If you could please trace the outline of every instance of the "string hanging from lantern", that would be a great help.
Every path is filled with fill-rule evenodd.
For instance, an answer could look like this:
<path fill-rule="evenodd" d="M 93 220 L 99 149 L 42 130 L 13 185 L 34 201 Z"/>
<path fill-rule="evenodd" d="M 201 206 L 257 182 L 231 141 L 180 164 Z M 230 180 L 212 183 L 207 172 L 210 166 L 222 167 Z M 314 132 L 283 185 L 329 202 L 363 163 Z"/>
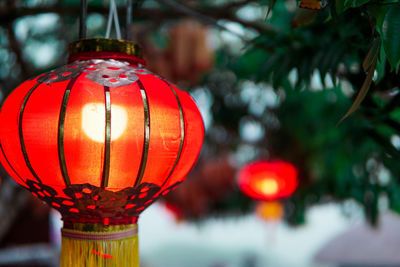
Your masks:
<path fill-rule="evenodd" d="M 86 27 L 87 9 L 87 1 L 85 0 L 81 0 L 80 19 L 80 25 L 79 38 L 81 39 L 85 39 L 86 37 Z"/>
<path fill-rule="evenodd" d="M 131 38 L 131 32 L 132 14 L 132 4 L 133 6 L 132 0 L 127 0 L 126 13 L 126 17 L 125 34 L 125 38 L 126 40 L 130 40 Z"/>
<path fill-rule="evenodd" d="M 105 37 L 109 39 L 111 32 L 112 21 L 114 20 L 115 27 L 117 39 L 122 39 L 121 31 L 119 22 L 117 6 L 114 0 L 110 0 L 110 4 L 107 25 Z M 85 39 L 86 37 L 87 25 L 86 27 L 87 13 L 87 0 L 81 0 L 80 17 L 79 39 Z M 133 0 L 126 0 L 126 14 L 125 31 L 124 40 L 131 40 L 131 30 L 130 32 L 132 21 L 132 16 Z"/>
<path fill-rule="evenodd" d="M 115 3 L 115 0 L 110 0 L 110 5 L 108 18 L 106 36 L 105 34 L 105 38 L 109 38 L 110 36 L 111 30 L 112 20 L 114 20 L 115 27 L 117 39 L 122 39 L 121 34 L 119 22 L 118 15 L 117 7 Z"/>

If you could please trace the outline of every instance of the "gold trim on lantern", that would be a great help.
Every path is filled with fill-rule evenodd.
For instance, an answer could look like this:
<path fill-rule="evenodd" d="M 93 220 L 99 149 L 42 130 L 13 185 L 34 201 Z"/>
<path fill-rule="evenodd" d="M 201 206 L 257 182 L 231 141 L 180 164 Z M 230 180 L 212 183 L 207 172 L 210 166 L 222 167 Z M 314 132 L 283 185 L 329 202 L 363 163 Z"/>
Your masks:
<path fill-rule="evenodd" d="M 58 149 L 59 161 L 61 168 L 61 172 L 66 185 L 67 186 L 71 185 L 66 163 L 64 147 L 64 128 L 66 115 L 66 111 L 70 94 L 73 86 L 78 78 L 79 78 L 80 74 L 70 80 L 64 93 L 62 104 L 60 110 L 59 118 L 58 133 Z"/>
<path fill-rule="evenodd" d="M 139 45 L 133 42 L 125 40 L 109 39 L 99 38 L 94 39 L 83 39 L 75 41 L 69 44 L 69 55 L 86 52 L 117 52 L 124 53 L 128 55 L 136 56 L 142 58 L 142 50 Z"/>
<path fill-rule="evenodd" d="M 32 174 L 37 180 L 41 185 L 43 183 L 34 170 L 29 159 L 26 148 L 24 139 L 23 128 L 23 116 L 27 102 L 32 94 L 37 88 L 39 86 L 43 83 L 37 82 L 29 91 L 24 98 L 24 99 L 21 105 L 19 113 L 18 126 L 19 132 L 19 136 L 21 148 L 24 158 L 26 164 Z"/>
<path fill-rule="evenodd" d="M 110 169 L 110 163 L 111 141 L 111 105 L 110 92 L 109 87 L 105 86 L 104 85 L 105 101 L 106 118 L 105 131 L 105 138 L 104 159 L 104 163 L 102 179 L 101 185 L 103 189 L 104 188 L 108 186 Z"/>
<path fill-rule="evenodd" d="M 169 86 L 173 93 L 177 101 L 178 107 L 179 107 L 180 121 L 180 126 L 181 134 L 180 145 L 178 153 L 174 164 L 169 174 L 165 180 L 161 187 L 162 187 L 167 183 L 169 179 L 172 175 L 180 159 L 182 153 L 185 136 L 185 123 L 183 111 L 181 103 L 179 98 L 175 90 L 171 85 L 170 83 L 165 80 L 163 81 Z"/>
<path fill-rule="evenodd" d="M 143 101 L 144 113 L 145 119 L 144 130 L 144 140 L 142 156 L 140 167 L 135 183 L 135 187 L 141 183 L 146 167 L 149 150 L 150 132 L 150 116 L 149 105 L 146 91 L 141 81 L 139 79 L 137 82 L 140 89 Z"/>

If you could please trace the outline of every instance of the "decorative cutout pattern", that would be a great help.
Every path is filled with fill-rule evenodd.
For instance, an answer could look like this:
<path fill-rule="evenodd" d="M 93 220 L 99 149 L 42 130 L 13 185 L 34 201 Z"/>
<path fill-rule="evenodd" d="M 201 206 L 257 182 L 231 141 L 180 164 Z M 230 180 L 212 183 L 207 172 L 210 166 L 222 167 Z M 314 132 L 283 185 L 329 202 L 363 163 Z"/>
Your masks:
<path fill-rule="evenodd" d="M 129 187 L 117 192 L 110 191 L 99 187 L 88 184 L 74 184 L 67 187 L 62 191 L 71 199 L 58 196 L 58 192 L 51 187 L 28 179 L 26 183 L 33 195 L 45 202 L 60 212 L 64 218 L 78 218 L 97 219 L 101 220 L 105 218 L 117 219 L 122 218 L 137 217 L 145 209 L 160 197 L 164 195 L 180 184 L 180 181 L 161 191 L 160 187 L 154 184 L 148 183 L 143 183 L 135 187 Z"/>
<path fill-rule="evenodd" d="M 46 73 L 37 79 L 40 82 L 49 84 L 50 83 L 65 81 L 76 77 L 81 73 L 87 73 L 86 78 L 102 86 L 117 87 L 131 84 L 135 82 L 140 78 L 135 74 L 152 74 L 147 69 L 131 65 L 131 64 L 127 62 L 110 59 L 105 60 L 101 59 L 92 59 L 94 60 L 81 61 L 77 61 Z"/>

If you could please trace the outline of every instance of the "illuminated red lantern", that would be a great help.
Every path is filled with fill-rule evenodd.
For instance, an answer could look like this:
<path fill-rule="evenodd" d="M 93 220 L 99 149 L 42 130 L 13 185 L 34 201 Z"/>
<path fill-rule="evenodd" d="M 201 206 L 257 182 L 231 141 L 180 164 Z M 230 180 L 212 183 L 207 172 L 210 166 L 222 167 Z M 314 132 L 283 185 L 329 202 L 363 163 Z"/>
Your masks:
<path fill-rule="evenodd" d="M 241 169 L 238 175 L 238 184 L 241 191 L 248 196 L 256 200 L 267 201 L 275 200 L 287 197 L 293 194 L 298 184 L 298 170 L 290 163 L 278 160 L 275 161 L 260 161 L 253 163 L 247 165 Z"/>
<path fill-rule="evenodd" d="M 266 221 L 280 219 L 283 215 L 283 209 L 281 203 L 277 200 L 285 198 L 293 194 L 297 187 L 298 183 L 298 170 L 290 163 L 278 160 L 273 161 L 260 161 L 248 164 L 239 171 L 238 178 L 238 185 L 241 191 L 246 195 L 255 200 L 260 201 L 256 207 L 256 214 Z"/>
<path fill-rule="evenodd" d="M 69 64 L 22 83 L 5 101 L 0 111 L 0 161 L 9 174 L 21 185 L 61 213 L 64 222 L 61 266 L 88 266 L 102 260 L 108 261 L 107 266 L 138 266 L 137 247 L 137 219 L 140 213 L 161 196 L 175 189 L 183 180 L 195 162 L 201 149 L 204 135 L 203 121 L 196 105 L 189 95 L 143 67 L 144 63 L 138 47 L 132 42 L 107 39 L 86 39 L 70 44 Z M 121 255 L 124 244 L 128 244 L 127 249 L 131 255 Z M 91 246 L 76 245 L 92 240 Z M 88 253 L 82 253 L 82 249 L 86 249 Z"/>

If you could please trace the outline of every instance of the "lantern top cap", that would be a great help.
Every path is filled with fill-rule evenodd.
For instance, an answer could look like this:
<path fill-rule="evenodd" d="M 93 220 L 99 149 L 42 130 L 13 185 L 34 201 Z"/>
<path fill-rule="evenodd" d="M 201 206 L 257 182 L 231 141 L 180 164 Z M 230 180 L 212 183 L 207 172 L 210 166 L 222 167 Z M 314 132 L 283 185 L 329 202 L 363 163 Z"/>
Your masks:
<path fill-rule="evenodd" d="M 128 61 L 134 62 L 145 63 L 142 57 L 142 51 L 141 47 L 137 44 L 133 42 L 125 40 L 110 39 L 100 38 L 96 38 L 92 39 L 85 39 L 77 40 L 69 44 L 69 56 L 68 63 L 72 62 L 76 60 L 84 60 L 92 58 L 113 58 L 116 56 L 121 57 Z"/>
<path fill-rule="evenodd" d="M 83 39 L 75 41 L 69 44 L 69 53 L 70 55 L 78 53 L 89 52 L 113 52 L 122 53 L 142 58 L 142 51 L 139 45 L 134 42 L 129 41 L 125 40 L 109 39 L 101 38 L 95 38 L 93 39 Z"/>

